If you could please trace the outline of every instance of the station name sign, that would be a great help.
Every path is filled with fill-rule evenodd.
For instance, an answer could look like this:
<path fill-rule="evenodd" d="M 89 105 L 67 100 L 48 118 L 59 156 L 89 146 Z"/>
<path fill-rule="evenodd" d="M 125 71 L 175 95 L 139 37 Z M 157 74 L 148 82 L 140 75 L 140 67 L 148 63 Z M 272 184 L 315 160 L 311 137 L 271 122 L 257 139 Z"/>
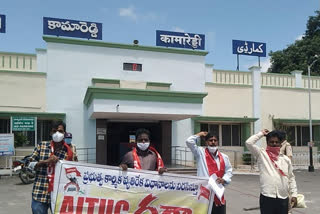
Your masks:
<path fill-rule="evenodd" d="M 201 34 L 197 34 L 180 32 L 163 31 L 157 30 L 156 33 L 156 45 L 158 46 L 171 47 L 180 48 L 197 49 L 204 50 L 205 48 L 205 35 Z"/>
<path fill-rule="evenodd" d="M 84 38 L 91 39 L 102 40 L 102 23 L 92 22 L 62 19 L 55 18 L 43 17 L 43 34 L 48 35 L 60 36 L 73 37 Z"/>
<path fill-rule="evenodd" d="M 5 33 L 6 31 L 6 16 L 5 15 L 1 15 L 0 13 L 0 33 Z"/>
<path fill-rule="evenodd" d="M 244 55 L 256 56 L 261 57 L 266 57 L 266 43 L 256 42 L 250 41 L 232 40 L 233 48 L 233 54 Z"/>

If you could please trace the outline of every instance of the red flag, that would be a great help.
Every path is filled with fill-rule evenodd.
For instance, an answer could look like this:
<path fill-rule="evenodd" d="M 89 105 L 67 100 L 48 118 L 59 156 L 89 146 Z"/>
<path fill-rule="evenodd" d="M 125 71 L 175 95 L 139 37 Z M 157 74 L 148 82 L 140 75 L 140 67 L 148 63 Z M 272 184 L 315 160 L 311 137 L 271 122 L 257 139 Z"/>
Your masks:
<path fill-rule="evenodd" d="M 81 174 L 77 169 L 76 167 L 73 167 L 69 168 L 65 168 L 66 172 L 66 174 L 67 174 L 75 172 L 76 174 L 76 176 L 81 176 Z"/>

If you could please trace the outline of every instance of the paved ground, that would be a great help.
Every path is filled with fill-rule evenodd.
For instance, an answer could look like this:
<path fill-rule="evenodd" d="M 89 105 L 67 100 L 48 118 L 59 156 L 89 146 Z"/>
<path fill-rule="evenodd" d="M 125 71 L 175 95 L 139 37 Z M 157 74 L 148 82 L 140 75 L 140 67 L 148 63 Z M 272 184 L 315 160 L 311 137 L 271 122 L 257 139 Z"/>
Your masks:
<path fill-rule="evenodd" d="M 259 175 L 241 175 L 237 174 L 233 176 L 232 183 L 228 186 L 226 191 L 227 209 L 227 213 L 236 214 L 258 214 L 260 213 L 259 209 L 250 211 L 244 211 L 243 208 L 250 208 L 259 207 L 259 197 L 260 193 L 259 186 Z M 315 172 L 309 172 L 305 170 L 296 170 L 295 173 L 298 189 L 298 193 L 304 194 L 307 207 L 302 209 L 300 208 L 293 208 L 293 214 L 320 214 L 320 170 L 316 170 Z"/>
<path fill-rule="evenodd" d="M 226 194 L 227 204 L 227 214 L 260 214 L 259 210 L 245 211 L 242 208 L 249 208 L 258 207 L 259 201 L 258 202 L 259 192 L 259 176 L 255 175 L 235 174 L 232 182 L 227 188 Z M 18 177 L 11 177 L 2 176 L 0 180 L 0 214 L 18 214 L 22 213 L 24 214 L 31 213 L 30 205 L 31 201 L 31 194 L 32 184 L 28 185 L 23 185 Z M 306 202 L 308 208 L 302 209 L 294 209 L 294 214 L 319 214 L 320 208 L 320 170 L 316 170 L 313 174 L 306 171 L 300 170 L 295 172 L 299 193 L 305 194 Z"/>

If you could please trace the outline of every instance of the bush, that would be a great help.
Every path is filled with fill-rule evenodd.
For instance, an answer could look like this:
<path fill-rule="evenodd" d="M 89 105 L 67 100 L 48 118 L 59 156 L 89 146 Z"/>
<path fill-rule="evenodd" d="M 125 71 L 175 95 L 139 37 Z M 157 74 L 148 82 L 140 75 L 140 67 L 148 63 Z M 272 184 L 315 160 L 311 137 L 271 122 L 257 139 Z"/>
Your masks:
<path fill-rule="evenodd" d="M 24 134 L 20 132 L 16 132 L 15 134 L 14 132 L 14 147 L 17 148 L 15 147 L 20 147 L 26 144 L 27 144 L 28 141 L 27 136 L 23 135 Z"/>
<path fill-rule="evenodd" d="M 243 160 L 243 164 L 247 165 L 251 165 L 251 154 L 249 153 L 243 153 L 242 160 Z"/>

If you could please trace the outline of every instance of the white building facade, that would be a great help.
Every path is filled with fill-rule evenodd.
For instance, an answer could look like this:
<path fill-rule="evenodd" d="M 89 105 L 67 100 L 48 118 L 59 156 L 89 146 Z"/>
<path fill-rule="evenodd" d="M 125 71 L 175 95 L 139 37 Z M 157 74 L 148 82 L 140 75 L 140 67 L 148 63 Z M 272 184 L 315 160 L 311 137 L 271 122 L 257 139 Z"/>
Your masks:
<path fill-rule="evenodd" d="M 122 157 L 132 146 L 131 140 L 137 128 L 148 128 L 151 132 L 151 142 L 162 155 L 166 165 L 181 163 L 192 165 L 193 156 L 185 149 L 185 141 L 188 136 L 202 130 L 217 134 L 220 138 L 220 145 L 223 149 L 240 153 L 245 152 L 244 142 L 253 133 L 263 128 L 273 129 L 278 128 L 286 131 L 295 151 L 307 151 L 308 133 L 308 99 L 306 79 L 298 70 L 290 75 L 281 75 L 261 73 L 259 68 L 253 66 L 249 72 L 226 71 L 213 69 L 213 66 L 205 63 L 207 52 L 201 51 L 132 45 L 52 37 L 43 37 L 47 44 L 47 49 L 36 49 L 36 54 L 0 53 L 0 97 L 2 101 L 0 105 L 0 133 L 10 133 L 10 117 L 16 116 L 37 118 L 37 130 L 34 134 L 23 132 L 29 143 L 18 144 L 17 150 L 30 152 L 38 142 L 50 139 L 49 133 L 53 122 L 60 119 L 66 122 L 68 132 L 73 133 L 73 142 L 79 150 L 80 160 L 101 164 L 118 165 Z M 312 106 L 314 141 L 320 141 L 320 114 L 317 110 L 320 106 L 320 78 L 312 77 Z M 231 158 L 241 160 L 241 156 Z"/>

